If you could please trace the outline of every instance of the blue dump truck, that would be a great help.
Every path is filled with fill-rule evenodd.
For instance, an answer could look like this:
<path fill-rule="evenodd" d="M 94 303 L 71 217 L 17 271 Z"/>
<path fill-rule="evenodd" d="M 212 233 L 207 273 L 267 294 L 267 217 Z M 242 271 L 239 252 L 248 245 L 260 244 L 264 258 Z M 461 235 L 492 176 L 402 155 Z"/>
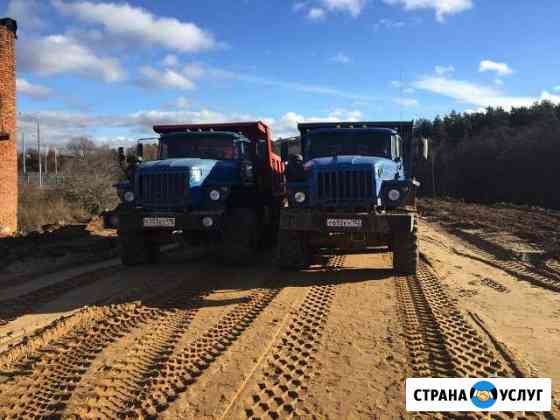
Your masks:
<path fill-rule="evenodd" d="M 288 162 L 286 172 L 288 191 L 288 206 L 281 209 L 277 254 L 277 261 L 281 267 L 295 269 L 305 268 L 310 265 L 311 257 L 322 249 L 328 248 L 344 252 L 387 246 L 393 251 L 393 267 L 398 273 L 407 275 L 415 273 L 418 261 L 418 251 L 416 225 L 415 193 L 419 184 L 413 177 L 416 156 L 420 154 L 427 158 L 428 141 L 413 138 L 413 122 L 341 122 L 337 123 L 311 123 L 299 124 L 301 144 L 301 154 L 288 155 L 288 149 L 282 145 L 282 159 Z"/>
<path fill-rule="evenodd" d="M 117 228 L 122 262 L 125 266 L 157 261 L 160 243 L 168 241 L 172 234 L 181 234 L 186 241 L 194 245 L 202 243 L 218 244 L 220 257 L 227 263 L 240 264 L 248 262 L 257 248 L 264 244 L 276 242 L 280 208 L 285 199 L 284 167 L 279 156 L 273 153 L 270 129 L 265 123 L 259 121 L 241 123 L 162 125 L 153 128 L 159 135 L 156 160 L 143 161 L 144 147 L 139 142 L 136 154 L 125 167 L 127 179 L 115 185 L 121 202 L 115 211 L 105 215 L 105 226 Z M 122 147 L 119 151 L 119 159 L 124 167 L 125 155 Z"/>

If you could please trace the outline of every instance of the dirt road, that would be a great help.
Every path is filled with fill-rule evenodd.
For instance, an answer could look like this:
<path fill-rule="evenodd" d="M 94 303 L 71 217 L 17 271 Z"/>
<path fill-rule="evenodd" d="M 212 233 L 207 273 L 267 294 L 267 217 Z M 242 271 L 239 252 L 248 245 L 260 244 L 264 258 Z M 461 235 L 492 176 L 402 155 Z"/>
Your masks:
<path fill-rule="evenodd" d="M 159 265 L 126 269 L 111 260 L 46 276 L 0 289 L 0 418 L 108 418 L 139 417 L 228 419 L 233 418 L 407 418 L 404 406 L 404 382 L 406 377 L 431 376 L 531 376 L 552 377 L 554 385 L 560 381 L 559 292 L 515 274 L 516 266 L 502 268 L 481 251 L 436 226 L 422 221 L 420 230 L 423 259 L 416 277 L 395 277 L 391 268 L 391 254 L 382 248 L 371 254 L 322 255 L 308 271 L 292 273 L 275 270 L 269 254 L 256 255 L 254 266 L 242 269 L 219 267 L 209 255 L 173 252 Z M 560 388 L 555 385 L 555 413 L 502 413 L 493 418 L 555 418 L 560 407 Z M 443 417 L 432 413 L 423 418 Z"/>

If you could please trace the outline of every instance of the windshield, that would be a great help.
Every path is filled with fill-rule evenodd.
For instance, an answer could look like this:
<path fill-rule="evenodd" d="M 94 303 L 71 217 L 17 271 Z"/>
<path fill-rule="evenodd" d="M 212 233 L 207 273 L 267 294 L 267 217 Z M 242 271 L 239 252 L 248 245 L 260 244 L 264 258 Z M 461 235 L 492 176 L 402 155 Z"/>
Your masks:
<path fill-rule="evenodd" d="M 314 134 L 310 134 L 308 138 L 307 153 L 307 158 L 312 159 L 312 158 L 348 155 L 391 157 L 391 134 L 387 133 L 365 132 L 346 132 L 340 131 L 338 132 L 328 132 Z"/>
<path fill-rule="evenodd" d="M 178 158 L 194 158 L 223 160 L 230 160 L 238 158 L 238 149 L 232 137 L 227 135 L 206 134 L 206 135 L 184 133 L 186 134 L 174 134 L 161 137 L 160 141 L 161 149 L 161 159 Z"/>

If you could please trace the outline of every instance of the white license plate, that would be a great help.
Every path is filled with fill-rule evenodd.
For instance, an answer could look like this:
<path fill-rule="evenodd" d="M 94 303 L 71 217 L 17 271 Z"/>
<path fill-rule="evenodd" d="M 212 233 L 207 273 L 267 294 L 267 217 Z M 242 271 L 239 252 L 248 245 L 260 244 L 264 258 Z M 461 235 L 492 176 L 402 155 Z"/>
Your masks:
<path fill-rule="evenodd" d="M 146 227 L 175 227 L 175 218 L 173 217 L 146 217 L 144 218 L 143 219 L 143 226 Z"/>
<path fill-rule="evenodd" d="M 362 226 L 362 220 L 360 219 L 349 219 L 331 218 L 327 218 L 326 223 L 327 227 L 346 228 L 361 228 Z"/>

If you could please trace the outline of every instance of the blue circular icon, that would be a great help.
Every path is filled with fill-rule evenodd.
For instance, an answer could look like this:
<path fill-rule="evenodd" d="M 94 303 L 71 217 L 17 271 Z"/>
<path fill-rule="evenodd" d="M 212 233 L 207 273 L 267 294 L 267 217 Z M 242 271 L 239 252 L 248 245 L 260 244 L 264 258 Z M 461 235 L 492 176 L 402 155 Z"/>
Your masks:
<path fill-rule="evenodd" d="M 487 381 L 479 381 L 472 386 L 470 392 L 470 399 L 473 404 L 477 407 L 481 409 L 486 409 L 492 406 L 497 401 L 498 392 L 495 386 L 491 382 Z"/>

